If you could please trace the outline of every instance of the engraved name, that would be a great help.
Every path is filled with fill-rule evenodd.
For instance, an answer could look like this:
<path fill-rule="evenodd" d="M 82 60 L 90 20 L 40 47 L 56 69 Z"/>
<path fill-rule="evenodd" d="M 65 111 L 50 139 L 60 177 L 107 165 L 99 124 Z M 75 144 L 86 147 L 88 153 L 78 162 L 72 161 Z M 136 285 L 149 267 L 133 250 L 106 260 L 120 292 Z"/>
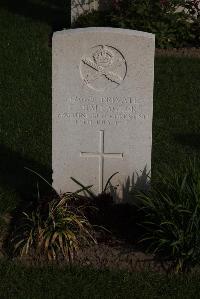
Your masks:
<path fill-rule="evenodd" d="M 66 99 L 66 107 L 64 107 L 65 111 L 58 113 L 58 118 L 65 119 L 76 124 L 92 126 L 93 125 L 103 125 L 108 126 L 113 125 L 115 126 L 135 120 L 141 121 L 149 118 L 149 114 L 145 112 L 145 106 L 146 100 L 136 98 L 128 97 L 98 97 L 100 98 L 92 97 L 87 97 L 89 98 L 75 96 L 77 97 L 71 97 Z"/>
<path fill-rule="evenodd" d="M 67 98 L 66 101 L 72 103 L 93 103 L 97 100 L 100 103 L 117 104 L 136 104 L 138 101 L 139 100 L 131 97 L 125 97 L 121 98 L 117 97 L 102 97 L 98 98 L 90 97 L 86 98 L 82 97 L 69 97 L 71 98 Z"/>

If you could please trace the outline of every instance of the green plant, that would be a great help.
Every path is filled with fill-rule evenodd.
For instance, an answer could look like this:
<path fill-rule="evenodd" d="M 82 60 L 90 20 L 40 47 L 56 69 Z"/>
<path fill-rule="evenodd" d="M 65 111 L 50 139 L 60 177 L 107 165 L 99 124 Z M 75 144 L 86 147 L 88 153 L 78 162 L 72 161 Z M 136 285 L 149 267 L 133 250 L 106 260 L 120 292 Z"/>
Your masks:
<path fill-rule="evenodd" d="M 132 0 L 121 0 L 117 1 L 113 1 L 112 9 L 105 12 L 97 12 L 87 13 L 81 16 L 73 26 L 79 27 L 96 26 L 107 26 L 127 28 L 150 32 L 156 34 L 156 45 L 160 48 L 177 47 L 182 47 L 190 45 L 199 46 L 199 13 L 200 9 L 198 5 L 199 0 L 190 1 L 188 0 Z"/>
<path fill-rule="evenodd" d="M 14 233 L 13 241 L 15 250 L 17 252 L 22 256 L 34 254 L 37 256 L 45 256 L 50 260 L 58 260 L 60 257 L 67 258 L 70 263 L 72 262 L 78 249 L 85 244 L 96 243 L 94 235 L 94 231 L 92 227 L 84 214 L 84 210 L 85 206 L 77 206 L 76 203 L 80 198 L 79 193 L 84 191 L 88 188 L 84 188 L 74 193 L 66 193 L 62 195 L 57 194 L 48 199 L 41 199 L 38 191 L 38 200 L 34 205 L 28 208 L 28 211 L 22 213 L 23 217 L 20 217 L 20 219 L 17 223 Z M 34 173 L 44 180 L 39 174 L 31 170 Z"/>
<path fill-rule="evenodd" d="M 143 214 L 144 221 L 140 224 L 145 229 L 145 233 L 139 241 L 145 244 L 148 252 L 154 253 L 157 257 L 161 257 L 171 262 L 172 268 L 177 272 L 185 272 L 190 270 L 192 266 L 199 264 L 200 260 L 200 179 L 199 164 L 194 160 L 184 164 L 177 170 L 167 169 L 164 175 L 158 174 L 158 181 L 148 194 L 140 193 L 137 196 L 137 205 Z"/>
<path fill-rule="evenodd" d="M 61 255 L 65 258 L 68 258 L 70 263 L 74 258 L 75 254 L 79 247 L 90 242 L 96 242 L 93 236 L 92 228 L 88 221 L 80 209 L 68 205 L 68 201 L 72 196 L 76 197 L 76 194 L 68 194 L 59 199 L 55 199 L 51 201 L 46 205 L 45 210 L 41 210 L 41 206 L 31 213 L 23 213 L 23 217 L 21 225 L 17 230 L 17 235 L 14 239 L 16 250 L 19 250 L 21 256 L 25 256 L 33 252 L 39 255 L 43 254 L 48 257 L 49 260 L 53 260 L 58 259 Z"/>

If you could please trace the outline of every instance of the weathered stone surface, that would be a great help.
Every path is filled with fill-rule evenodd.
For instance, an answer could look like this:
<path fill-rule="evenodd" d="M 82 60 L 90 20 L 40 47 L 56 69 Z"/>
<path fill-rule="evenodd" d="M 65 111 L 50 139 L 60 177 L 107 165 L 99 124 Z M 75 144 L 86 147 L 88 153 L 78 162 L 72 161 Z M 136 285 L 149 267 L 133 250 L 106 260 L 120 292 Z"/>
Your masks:
<path fill-rule="evenodd" d="M 69 177 L 73 177 L 85 185 L 93 185 L 96 193 L 101 192 L 105 186 L 108 179 L 114 172 L 120 172 L 112 180 L 112 185 L 117 187 L 117 196 L 121 198 L 130 190 L 136 181 L 138 185 L 145 183 L 146 175 L 141 173 L 145 170 L 150 171 L 151 165 L 152 126 L 153 102 L 154 62 L 154 35 L 147 33 L 130 30 L 106 28 L 89 28 L 85 29 L 74 29 L 56 32 L 53 37 L 53 130 L 52 135 L 53 149 L 52 153 L 53 175 L 53 184 L 57 191 L 74 191 L 80 188 Z"/>

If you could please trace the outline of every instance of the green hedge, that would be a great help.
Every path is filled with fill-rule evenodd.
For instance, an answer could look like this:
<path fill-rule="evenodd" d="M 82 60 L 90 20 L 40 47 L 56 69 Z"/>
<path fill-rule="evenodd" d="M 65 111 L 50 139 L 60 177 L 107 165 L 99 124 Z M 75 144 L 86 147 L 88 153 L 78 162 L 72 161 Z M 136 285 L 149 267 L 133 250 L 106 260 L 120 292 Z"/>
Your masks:
<path fill-rule="evenodd" d="M 117 1 L 113 1 L 112 9 L 108 11 L 94 11 L 80 16 L 74 25 L 74 27 L 104 26 L 126 28 L 154 33 L 156 36 L 156 46 L 160 48 L 168 48 L 173 47 L 177 48 L 184 47 L 200 47 L 200 11 L 199 0 L 142 0 L 119 0 Z M 178 10 L 176 9 L 181 6 L 182 10 Z"/>

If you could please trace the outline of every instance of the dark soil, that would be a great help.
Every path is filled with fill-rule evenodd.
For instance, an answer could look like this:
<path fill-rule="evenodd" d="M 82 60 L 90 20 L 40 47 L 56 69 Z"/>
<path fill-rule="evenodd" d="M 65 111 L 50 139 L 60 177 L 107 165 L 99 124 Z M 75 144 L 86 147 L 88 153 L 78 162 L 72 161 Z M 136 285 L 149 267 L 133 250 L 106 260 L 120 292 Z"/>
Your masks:
<path fill-rule="evenodd" d="M 97 198 L 96 206 L 98 209 L 97 215 L 93 214 L 92 218 L 88 215 L 91 223 L 98 226 L 106 228 L 108 231 L 101 229 L 96 232 L 96 238 L 99 244 L 82 248 L 77 254 L 75 262 L 76 263 L 82 266 L 90 266 L 98 269 L 123 270 L 132 272 L 137 271 L 143 271 L 148 270 L 158 272 L 164 272 L 168 271 L 169 265 L 155 259 L 153 255 L 145 254 L 144 251 L 138 241 L 144 233 L 141 228 L 136 224 L 141 222 L 140 217 L 144 218 L 134 206 L 127 204 L 113 204 L 111 198 L 106 198 L 105 196 Z"/>
<path fill-rule="evenodd" d="M 138 250 L 134 246 L 124 242 L 115 240 L 110 241 L 112 242 L 101 243 L 80 250 L 76 258 L 75 263 L 82 266 L 90 266 L 99 269 L 120 270 L 125 270 L 131 272 L 138 272 L 147 270 L 157 272 L 167 272 L 168 268 L 167 264 L 155 260 L 153 255 L 148 255 L 143 252 Z"/>

